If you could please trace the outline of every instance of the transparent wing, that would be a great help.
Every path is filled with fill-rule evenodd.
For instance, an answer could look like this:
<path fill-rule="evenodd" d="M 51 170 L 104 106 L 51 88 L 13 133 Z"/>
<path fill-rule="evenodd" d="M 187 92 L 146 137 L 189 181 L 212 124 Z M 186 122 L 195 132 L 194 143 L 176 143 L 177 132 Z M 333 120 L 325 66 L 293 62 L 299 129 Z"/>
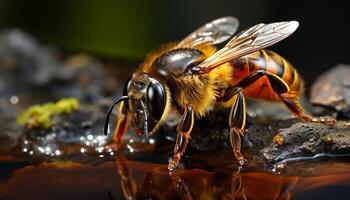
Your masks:
<path fill-rule="evenodd" d="M 208 72 L 220 65 L 227 62 L 240 57 L 254 52 L 272 45 L 284 39 L 290 35 L 298 28 L 299 24 L 297 21 L 290 21 L 288 22 L 280 22 L 268 24 L 259 24 L 252 27 L 239 33 L 228 42 L 225 47 L 218 51 L 214 54 L 205 60 L 201 63 L 199 65 L 203 72 Z"/>
<path fill-rule="evenodd" d="M 229 39 L 236 31 L 239 25 L 239 21 L 236 18 L 232 17 L 224 17 L 215 20 L 204 25 L 196 30 L 188 36 L 181 41 L 178 45 L 178 47 L 188 46 L 192 46 L 193 47 L 199 45 L 206 44 L 210 45 L 211 44 L 216 44 L 221 43 Z"/>

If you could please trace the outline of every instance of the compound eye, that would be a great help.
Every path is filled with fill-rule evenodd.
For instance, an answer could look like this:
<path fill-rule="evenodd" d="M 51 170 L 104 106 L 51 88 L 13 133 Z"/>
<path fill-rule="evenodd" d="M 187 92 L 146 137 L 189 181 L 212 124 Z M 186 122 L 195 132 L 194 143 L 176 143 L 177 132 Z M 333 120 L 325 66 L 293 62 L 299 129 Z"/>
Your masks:
<path fill-rule="evenodd" d="M 166 102 L 166 96 L 164 88 L 160 83 L 156 81 L 152 81 L 149 85 L 147 91 L 147 102 L 146 100 L 148 111 L 149 109 L 149 114 L 151 115 L 153 119 L 159 121 L 162 116 L 165 108 Z"/>
<path fill-rule="evenodd" d="M 131 83 L 131 77 L 132 79 L 131 75 L 127 80 L 124 85 L 123 92 L 123 96 L 127 96 L 128 94 L 128 90 L 130 89 Z"/>

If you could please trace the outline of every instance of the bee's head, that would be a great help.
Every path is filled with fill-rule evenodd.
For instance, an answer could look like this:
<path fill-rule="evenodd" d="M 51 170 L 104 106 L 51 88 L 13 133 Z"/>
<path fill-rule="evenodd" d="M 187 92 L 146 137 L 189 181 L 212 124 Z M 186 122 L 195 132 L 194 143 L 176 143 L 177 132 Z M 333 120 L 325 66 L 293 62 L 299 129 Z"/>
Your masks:
<path fill-rule="evenodd" d="M 147 139 L 149 134 L 153 133 L 162 117 L 166 111 L 167 97 L 167 92 L 162 84 L 156 79 L 152 77 L 145 73 L 137 72 L 132 75 L 126 82 L 124 87 L 123 96 L 113 103 L 108 114 L 105 129 L 105 135 L 107 132 L 109 116 L 115 104 L 119 103 L 120 101 L 124 101 L 124 106 L 122 112 L 127 113 L 131 123 L 130 122 L 131 126 L 137 134 L 141 136 L 145 135 Z"/>

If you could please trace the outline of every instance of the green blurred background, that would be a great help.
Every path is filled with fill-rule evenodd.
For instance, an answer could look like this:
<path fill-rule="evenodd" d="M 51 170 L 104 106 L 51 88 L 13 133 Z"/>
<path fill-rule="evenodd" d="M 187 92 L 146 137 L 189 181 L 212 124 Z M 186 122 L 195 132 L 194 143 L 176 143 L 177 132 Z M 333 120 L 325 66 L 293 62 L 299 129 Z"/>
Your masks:
<path fill-rule="evenodd" d="M 32 34 L 44 43 L 52 44 L 60 48 L 63 52 L 74 53 L 87 53 L 104 58 L 131 63 L 140 62 L 147 52 L 168 41 L 179 40 L 201 25 L 216 18 L 229 15 L 235 16 L 241 21 L 240 30 L 261 22 L 267 22 L 289 20 L 295 19 L 301 22 L 299 30 L 292 36 L 286 40 L 271 48 L 277 51 L 294 63 L 304 76 L 313 79 L 315 74 L 319 73 L 338 63 L 350 63 L 350 58 L 348 48 L 350 44 L 349 36 L 350 32 L 350 13 L 345 2 L 316 1 L 312 2 L 269 0 L 246 0 L 188 1 L 184 0 L 174 1 L 133 1 L 107 0 L 95 1 L 91 0 L 59 1 L 37 0 L 28 1 L 18 0 L 1 0 L 0 11 L 0 28 L 17 27 Z"/>

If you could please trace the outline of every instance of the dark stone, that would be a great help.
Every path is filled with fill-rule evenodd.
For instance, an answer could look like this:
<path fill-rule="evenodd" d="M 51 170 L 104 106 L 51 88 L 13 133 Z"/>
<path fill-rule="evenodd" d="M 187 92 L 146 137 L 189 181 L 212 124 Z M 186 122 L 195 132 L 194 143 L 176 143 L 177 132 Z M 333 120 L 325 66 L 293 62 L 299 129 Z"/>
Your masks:
<path fill-rule="evenodd" d="M 330 70 L 320 75 L 312 86 L 311 89 L 311 100 L 310 98 L 311 103 L 315 105 L 333 109 L 343 116 L 350 118 L 350 69 L 349 65 L 340 64 L 336 66 Z"/>
<path fill-rule="evenodd" d="M 350 153 L 350 130 L 345 128 L 341 128 L 314 123 L 296 123 L 290 127 L 282 130 L 277 134 L 282 142 L 279 145 L 277 141 L 272 141 L 270 145 L 260 151 L 269 163 L 276 163 L 288 159 L 292 158 L 311 157 L 320 154 L 340 154 L 338 155 Z"/>
<path fill-rule="evenodd" d="M 21 30 L 14 29 L 10 29 L 0 32 L 0 92 L 1 98 L 9 99 L 12 95 L 17 95 L 20 99 L 19 103 L 22 104 L 24 100 L 27 105 L 49 101 L 55 101 L 60 98 L 65 97 L 73 97 L 78 98 L 81 102 L 94 103 L 98 101 L 104 94 L 106 89 L 105 82 L 106 79 L 102 64 L 95 59 L 85 55 L 76 55 L 64 60 L 62 56 L 52 47 L 40 44 L 36 39 Z"/>
<path fill-rule="evenodd" d="M 341 156 L 350 153 L 350 129 L 344 128 L 341 121 L 337 126 L 328 126 L 316 123 L 302 123 L 299 119 L 292 117 L 290 112 L 278 104 L 262 102 L 257 101 L 254 105 L 249 106 L 249 113 L 255 117 L 248 116 L 246 128 L 248 130 L 242 140 L 242 152 L 248 160 L 248 166 L 255 166 L 259 164 L 271 166 L 281 161 L 288 159 L 296 159 L 310 157 L 317 155 L 321 155 L 334 157 Z M 211 168 L 220 166 L 224 167 L 223 163 L 229 167 L 236 164 L 234 158 L 229 140 L 229 134 L 228 121 L 229 109 L 211 111 L 206 118 L 200 119 L 196 119 L 190 142 L 183 161 L 189 167 L 200 167 Z M 161 138 L 168 138 L 170 141 L 167 146 L 167 155 L 171 156 L 176 134 L 175 127 L 171 128 L 165 125 L 159 132 L 158 141 L 162 144 Z M 283 144 L 278 144 L 274 139 L 277 134 L 283 139 Z M 258 115 L 252 111 L 258 109 L 260 104 L 261 110 Z M 276 117 L 272 113 L 277 113 Z"/>
<path fill-rule="evenodd" d="M 16 147 L 18 143 L 18 139 L 23 136 L 23 132 L 21 131 L 20 127 L 17 126 L 15 122 L 16 116 L 16 106 L 15 106 L 11 104 L 9 99 L 0 98 L 0 128 L 1 126 L 0 135 L 0 154 L 4 153 L 8 153 Z"/>

